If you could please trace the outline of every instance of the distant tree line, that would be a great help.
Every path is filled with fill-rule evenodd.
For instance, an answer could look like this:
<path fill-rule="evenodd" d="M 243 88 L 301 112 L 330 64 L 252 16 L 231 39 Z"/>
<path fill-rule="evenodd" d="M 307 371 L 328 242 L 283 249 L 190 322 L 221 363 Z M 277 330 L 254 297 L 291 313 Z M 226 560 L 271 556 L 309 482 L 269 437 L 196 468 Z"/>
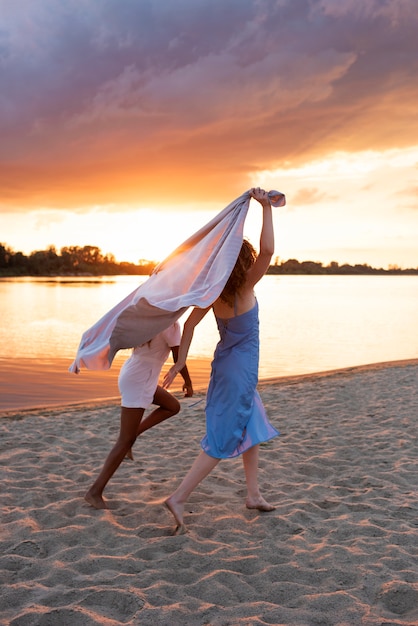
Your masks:
<path fill-rule="evenodd" d="M 47 276 L 84 275 L 88 276 L 109 275 L 150 275 L 157 263 L 152 261 L 139 260 L 137 264 L 126 262 L 117 263 L 113 254 L 102 254 L 100 248 L 93 246 L 75 246 L 63 247 L 58 253 L 54 246 L 50 246 L 47 250 L 35 251 L 27 256 L 20 252 L 15 252 L 5 245 L 0 243 L 0 276 Z"/>
<path fill-rule="evenodd" d="M 401 274 L 418 275 L 418 268 L 401 269 L 396 265 L 390 265 L 388 269 L 378 268 L 374 268 L 367 264 L 354 264 L 356 265 L 345 264 L 339 265 L 339 263 L 334 261 L 325 266 L 319 262 L 306 261 L 300 262 L 294 258 L 280 263 L 276 260 L 275 265 L 271 265 L 268 271 L 269 274 L 306 274 L 319 275 L 323 274 L 332 275 L 350 275 L 373 274 Z"/>
<path fill-rule="evenodd" d="M 98 246 L 75 246 L 63 247 L 58 253 L 54 246 L 50 246 L 45 250 L 32 252 L 27 256 L 20 252 L 15 252 L 5 244 L 0 244 L 0 276 L 64 276 L 135 275 L 150 275 L 158 262 L 140 259 L 137 264 L 126 262 L 116 262 L 113 254 L 103 254 Z M 294 259 L 279 262 L 277 258 L 274 264 L 269 267 L 268 274 L 336 274 L 341 275 L 358 274 L 418 274 L 418 268 L 402 269 L 395 265 L 391 266 L 387 269 L 378 269 L 366 264 L 340 265 L 335 261 L 325 266 L 319 262 L 306 261 L 300 262 Z"/>

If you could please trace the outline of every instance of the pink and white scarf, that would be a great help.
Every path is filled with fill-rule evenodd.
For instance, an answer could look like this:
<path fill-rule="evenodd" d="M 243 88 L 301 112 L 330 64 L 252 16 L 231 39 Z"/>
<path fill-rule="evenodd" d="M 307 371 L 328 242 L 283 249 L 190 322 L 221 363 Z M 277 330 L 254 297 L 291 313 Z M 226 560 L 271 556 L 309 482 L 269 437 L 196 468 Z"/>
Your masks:
<path fill-rule="evenodd" d="M 175 321 L 191 306 L 205 308 L 211 305 L 219 296 L 231 273 L 242 245 L 244 224 L 251 198 L 248 190 L 231 203 L 214 218 L 177 248 L 162 262 L 158 265 L 148 279 L 83 333 L 75 359 L 68 370 L 73 373 L 78 373 L 82 367 L 94 370 L 104 370 L 109 369 L 118 350 L 135 347 L 148 341 Z M 270 192 L 270 196 L 276 195 L 280 198 L 271 204 L 282 207 L 285 203 L 285 196 L 277 192 Z"/>

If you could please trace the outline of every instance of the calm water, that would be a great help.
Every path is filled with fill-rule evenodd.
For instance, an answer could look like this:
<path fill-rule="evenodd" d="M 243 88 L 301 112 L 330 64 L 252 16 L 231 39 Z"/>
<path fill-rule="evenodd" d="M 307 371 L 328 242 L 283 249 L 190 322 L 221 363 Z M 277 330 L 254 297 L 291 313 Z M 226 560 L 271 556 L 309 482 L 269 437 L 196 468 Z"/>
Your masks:
<path fill-rule="evenodd" d="M 260 376 L 264 377 L 306 373 L 385 361 L 418 358 L 418 276 L 266 276 L 257 286 L 256 291 L 260 306 L 261 338 Z M 73 360 L 82 333 L 113 306 L 145 280 L 141 277 L 107 277 L 90 279 L 80 278 L 40 278 L 0 279 L 0 357 L 7 358 L 61 356 Z M 196 330 L 190 356 L 211 358 L 218 336 L 214 318 L 210 313 Z"/>

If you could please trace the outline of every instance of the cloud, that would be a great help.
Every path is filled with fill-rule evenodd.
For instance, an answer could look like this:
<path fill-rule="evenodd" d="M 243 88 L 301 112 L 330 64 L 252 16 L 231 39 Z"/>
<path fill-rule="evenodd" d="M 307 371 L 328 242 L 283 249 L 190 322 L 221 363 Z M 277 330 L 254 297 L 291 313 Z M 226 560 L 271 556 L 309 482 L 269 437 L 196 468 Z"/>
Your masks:
<path fill-rule="evenodd" d="M 296 206 L 298 205 L 315 204 L 321 202 L 326 196 L 326 194 L 315 188 L 301 188 L 292 198 L 292 204 Z"/>
<path fill-rule="evenodd" d="M 249 185 L 248 174 L 266 169 L 294 167 L 336 151 L 383 150 L 417 144 L 415 127 L 418 53 L 416 6 L 412 0 L 369 0 L 364 2 L 325 0 L 259 0 L 148 2 L 133 0 L 61 0 L 23 1 L 3 4 L 0 31 L 0 185 L 3 201 L 18 206 L 66 207 L 121 202 L 134 206 L 154 201 L 157 188 L 169 187 L 173 197 L 186 202 L 204 196 L 211 200 L 240 192 Z"/>

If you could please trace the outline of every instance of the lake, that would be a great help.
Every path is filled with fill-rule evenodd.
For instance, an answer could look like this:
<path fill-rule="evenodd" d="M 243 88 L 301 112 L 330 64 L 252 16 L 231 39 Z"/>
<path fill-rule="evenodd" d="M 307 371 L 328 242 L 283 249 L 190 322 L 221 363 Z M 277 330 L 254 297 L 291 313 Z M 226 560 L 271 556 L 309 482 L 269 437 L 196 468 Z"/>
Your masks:
<path fill-rule="evenodd" d="M 268 275 L 257 285 L 256 292 L 260 308 L 261 340 L 260 374 L 261 378 L 309 373 L 380 362 L 418 358 L 418 276 L 342 276 Z M 82 333 L 112 307 L 144 281 L 148 277 L 128 276 L 95 278 L 74 277 L 40 278 L 0 278 L 0 309 L 2 323 L 0 329 L 0 358 L 6 359 L 64 357 L 70 361 L 74 358 Z M 197 328 L 190 352 L 191 357 L 211 358 L 218 336 L 214 318 L 210 313 Z"/>

